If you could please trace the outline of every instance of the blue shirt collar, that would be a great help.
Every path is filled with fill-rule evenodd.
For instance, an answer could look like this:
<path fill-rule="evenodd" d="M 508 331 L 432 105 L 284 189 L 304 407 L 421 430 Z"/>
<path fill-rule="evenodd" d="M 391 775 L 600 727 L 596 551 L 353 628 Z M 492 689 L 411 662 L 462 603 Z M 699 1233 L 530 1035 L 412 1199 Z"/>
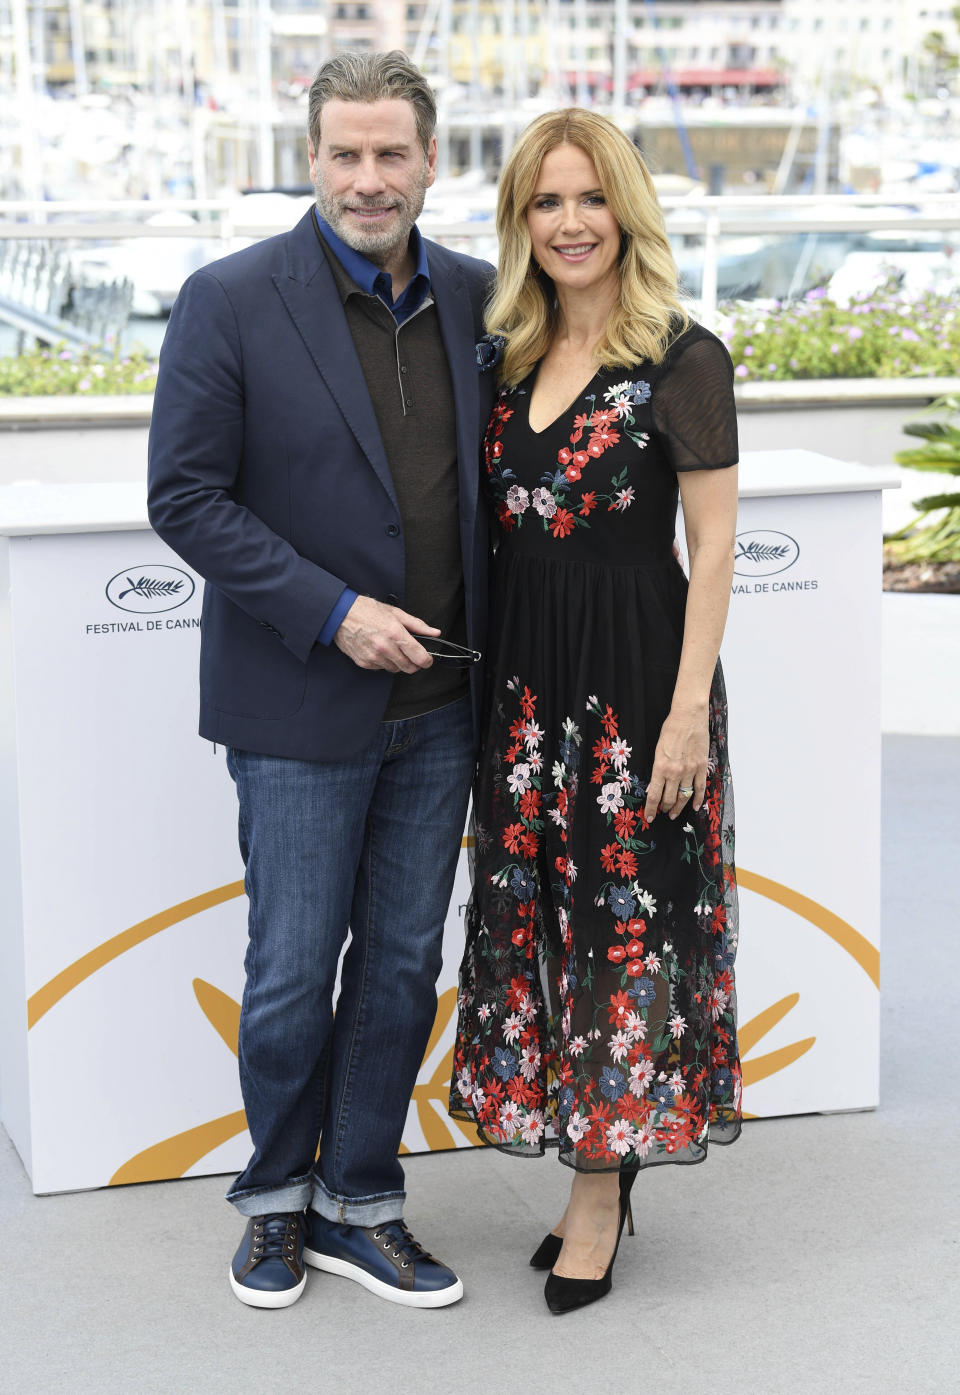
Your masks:
<path fill-rule="evenodd" d="M 393 313 L 399 324 L 419 309 L 431 291 L 429 271 L 424 240 L 415 224 L 411 231 L 410 248 L 415 257 L 416 267 L 413 276 L 398 299 L 394 302 L 391 276 L 348 245 L 336 235 L 315 207 L 314 211 L 319 232 L 346 272 L 363 293 L 379 297 Z"/>

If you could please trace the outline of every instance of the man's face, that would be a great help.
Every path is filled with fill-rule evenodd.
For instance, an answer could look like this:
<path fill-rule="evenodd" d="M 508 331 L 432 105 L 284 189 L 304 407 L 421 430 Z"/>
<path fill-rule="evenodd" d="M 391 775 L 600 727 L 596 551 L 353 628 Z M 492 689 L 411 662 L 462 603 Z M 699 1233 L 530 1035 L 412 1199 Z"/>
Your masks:
<path fill-rule="evenodd" d="M 380 267 L 406 250 L 411 230 L 423 207 L 425 193 L 436 177 L 437 144 L 434 137 L 426 157 L 419 142 L 413 106 L 401 98 L 362 103 L 333 99 L 321 108 L 319 145 L 308 142 L 309 166 L 320 215 L 344 242 Z"/>

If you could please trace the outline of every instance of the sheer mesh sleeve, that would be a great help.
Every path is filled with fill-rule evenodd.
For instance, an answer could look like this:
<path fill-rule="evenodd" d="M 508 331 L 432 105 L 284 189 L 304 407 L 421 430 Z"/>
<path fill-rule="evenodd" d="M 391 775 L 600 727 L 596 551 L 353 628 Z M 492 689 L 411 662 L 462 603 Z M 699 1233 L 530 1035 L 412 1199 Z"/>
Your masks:
<path fill-rule="evenodd" d="M 730 467 L 738 462 L 738 441 L 732 363 L 724 345 L 713 334 L 696 340 L 683 349 L 664 374 L 655 391 L 652 404 L 654 425 L 661 434 L 672 466 L 677 471 Z"/>

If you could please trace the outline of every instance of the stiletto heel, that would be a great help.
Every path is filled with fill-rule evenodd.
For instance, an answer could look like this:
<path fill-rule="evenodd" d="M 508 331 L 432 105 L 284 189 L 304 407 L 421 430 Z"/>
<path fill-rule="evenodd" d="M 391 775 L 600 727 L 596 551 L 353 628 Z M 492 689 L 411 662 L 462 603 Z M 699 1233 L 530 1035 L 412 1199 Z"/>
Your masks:
<path fill-rule="evenodd" d="M 631 1237 L 635 1234 L 630 1193 L 637 1175 L 637 1170 L 620 1172 L 619 1181 L 621 1202 L 626 1200 L 626 1217 L 628 1233 Z"/>
<path fill-rule="evenodd" d="M 605 1296 L 612 1289 L 612 1272 L 627 1214 L 631 1214 L 631 1234 L 632 1230 L 632 1216 L 629 1196 L 637 1172 L 620 1172 L 619 1222 L 614 1250 L 606 1269 L 601 1277 L 595 1280 L 563 1277 L 551 1272 L 546 1279 L 544 1293 L 548 1308 L 554 1314 L 565 1313 L 587 1305 Z"/>

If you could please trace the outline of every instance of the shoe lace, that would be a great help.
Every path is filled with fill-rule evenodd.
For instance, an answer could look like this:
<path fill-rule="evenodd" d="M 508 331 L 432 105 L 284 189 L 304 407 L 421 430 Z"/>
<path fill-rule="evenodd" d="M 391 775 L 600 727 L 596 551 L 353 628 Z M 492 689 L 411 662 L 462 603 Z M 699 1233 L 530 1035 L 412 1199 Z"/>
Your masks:
<path fill-rule="evenodd" d="M 407 1268 L 411 1261 L 424 1260 L 436 1263 L 433 1257 L 415 1238 L 401 1220 L 397 1220 L 373 1230 L 373 1239 L 380 1242 L 384 1251 L 388 1251 L 393 1244 L 392 1258 L 402 1258 L 401 1268 Z"/>
<path fill-rule="evenodd" d="M 255 1260 L 274 1258 L 296 1258 L 298 1235 L 301 1218 L 300 1213 L 270 1213 L 254 1218 L 252 1238 L 252 1247 Z"/>

